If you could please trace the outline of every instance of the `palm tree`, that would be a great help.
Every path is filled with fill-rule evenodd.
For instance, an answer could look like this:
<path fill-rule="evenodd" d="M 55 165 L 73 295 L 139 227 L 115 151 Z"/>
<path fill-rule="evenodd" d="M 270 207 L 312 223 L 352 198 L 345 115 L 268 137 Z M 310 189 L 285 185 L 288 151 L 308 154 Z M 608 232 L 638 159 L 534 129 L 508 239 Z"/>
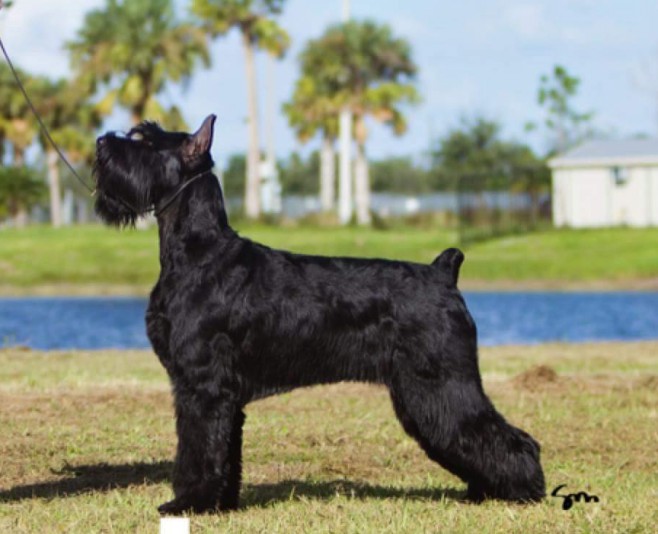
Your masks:
<path fill-rule="evenodd" d="M 19 169 L 25 165 L 25 152 L 32 143 L 36 134 L 36 130 L 32 115 L 27 103 L 22 93 L 19 89 L 13 75 L 8 67 L 3 62 L 0 66 L 0 141 L 2 145 L 0 151 L 1 163 L 4 159 L 5 142 L 10 143 L 12 150 L 12 167 Z M 13 204 L 18 211 L 12 215 L 17 226 L 26 225 L 28 217 L 27 210 L 29 206 L 23 202 L 18 202 Z M 19 77 L 29 93 L 35 81 L 33 77 L 20 69 L 16 69 Z"/>
<path fill-rule="evenodd" d="M 238 28 L 241 34 L 246 66 L 248 110 L 248 130 L 249 140 L 247 160 L 247 176 L 245 188 L 245 215 L 250 218 L 257 218 L 260 214 L 260 176 L 259 172 L 260 156 L 258 125 L 258 113 L 254 53 L 255 49 L 261 48 L 277 57 L 282 57 L 289 45 L 289 35 L 271 18 L 280 13 L 285 0 L 192 0 L 192 12 L 202 20 L 204 28 L 212 38 L 224 35 L 233 28 Z"/>
<path fill-rule="evenodd" d="M 335 143 L 338 136 L 338 115 L 340 111 L 340 105 L 336 100 L 325 94 L 321 94 L 318 84 L 312 73 L 302 73 L 301 77 L 297 80 L 292 98 L 283 105 L 283 110 L 299 141 L 305 144 L 319 133 L 322 139 L 320 154 L 320 204 L 323 212 L 333 211 L 335 207 L 336 193 Z"/>
<path fill-rule="evenodd" d="M 290 126 L 294 129 L 299 140 L 304 143 L 308 141 L 320 132 L 322 139 L 322 144 L 320 154 L 320 198 L 322 210 L 328 212 L 334 209 L 335 197 L 335 152 L 334 147 L 338 132 L 338 116 L 339 108 L 333 100 L 329 97 L 319 94 L 317 84 L 310 73 L 306 73 L 297 81 L 294 93 L 290 102 L 285 103 L 283 108 L 288 118 Z"/>
<path fill-rule="evenodd" d="M 12 164 L 17 167 L 24 165 L 24 154 L 33 141 L 36 134 L 36 130 L 32 121 L 32 116 L 24 97 L 17 85 L 12 73 L 3 62 L 0 66 L 0 140 L 4 148 L 4 142 L 8 141 L 12 147 Z M 17 73 L 29 93 L 36 80 L 18 68 Z"/>
<path fill-rule="evenodd" d="M 53 81 L 44 77 L 35 79 L 32 90 L 38 112 L 47 127 L 53 139 L 67 154 L 69 160 L 74 163 L 88 160 L 94 151 L 94 129 L 100 125 L 100 115 L 92 104 L 86 101 L 76 85 L 64 79 Z M 50 203 L 51 224 L 55 227 L 61 226 L 61 190 L 59 170 L 59 156 L 54 148 L 41 131 L 38 140 L 46 155 Z"/>
<path fill-rule="evenodd" d="M 17 94 L 17 88 L 12 74 L 8 66 L 3 61 L 0 65 L 0 163 L 4 163 L 5 149 L 5 143 L 7 140 L 7 132 L 12 115 L 13 101 Z M 25 74 L 19 71 L 19 76 L 22 78 Z"/>
<path fill-rule="evenodd" d="M 418 102 L 419 98 L 413 83 L 417 66 L 412 62 L 410 47 L 406 41 L 394 37 L 390 27 L 369 21 L 352 21 L 347 23 L 329 27 L 321 37 L 308 43 L 301 55 L 302 73 L 311 73 L 317 86 L 318 94 L 330 99 L 333 104 L 350 107 L 354 118 L 357 152 L 355 164 L 355 194 L 357 219 L 360 224 L 370 223 L 370 196 L 369 175 L 366 150 L 367 131 L 365 121 L 367 116 L 391 126 L 395 134 L 400 135 L 406 130 L 406 123 L 401 106 Z"/>
<path fill-rule="evenodd" d="M 117 103 L 130 111 L 132 122 L 137 123 L 146 117 L 153 120 L 165 121 L 169 114 L 156 99 L 168 81 L 188 81 L 199 59 L 207 67 L 210 61 L 204 32 L 191 24 L 177 22 L 171 0 L 107 0 L 104 8 L 91 11 L 86 15 L 84 23 L 75 40 L 68 43 L 67 47 L 71 53 L 72 64 L 78 75 L 76 83 L 91 95 L 96 93 L 100 86 L 109 89 L 97 107 L 104 114 L 109 114 Z"/>

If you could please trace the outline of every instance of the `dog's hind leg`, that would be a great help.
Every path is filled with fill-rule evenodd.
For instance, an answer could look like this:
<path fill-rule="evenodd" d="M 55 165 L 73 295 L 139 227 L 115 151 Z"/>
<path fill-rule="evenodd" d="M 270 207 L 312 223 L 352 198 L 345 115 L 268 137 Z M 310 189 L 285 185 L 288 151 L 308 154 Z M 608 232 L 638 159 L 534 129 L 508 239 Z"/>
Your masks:
<path fill-rule="evenodd" d="M 488 497 L 517 501 L 531 501 L 541 499 L 545 493 L 543 474 L 539 462 L 539 447 L 530 436 L 508 424 L 496 410 L 484 393 L 478 379 L 454 378 L 447 379 L 419 377 L 411 370 L 401 370 L 394 381 L 390 384 L 391 396 L 396 413 L 406 432 L 416 440 L 430 458 L 463 480 L 468 484 L 468 499 L 478 501 Z"/>
<path fill-rule="evenodd" d="M 221 444 L 216 447 L 214 453 L 216 466 L 220 479 L 219 508 L 222 510 L 233 510 L 238 508 L 240 487 L 241 483 L 242 461 L 242 436 L 245 417 L 244 411 L 239 408 L 233 419 L 227 453 L 223 454 L 224 448 Z"/>

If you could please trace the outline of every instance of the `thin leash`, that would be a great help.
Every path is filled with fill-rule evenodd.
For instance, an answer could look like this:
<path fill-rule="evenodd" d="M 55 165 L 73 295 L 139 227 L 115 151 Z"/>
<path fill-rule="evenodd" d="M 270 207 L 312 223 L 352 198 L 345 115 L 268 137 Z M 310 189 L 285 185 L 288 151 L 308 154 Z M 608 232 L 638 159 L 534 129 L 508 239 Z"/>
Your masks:
<path fill-rule="evenodd" d="M 59 147 L 55 142 L 42 120 L 28 95 L 24 86 L 20 79 L 0 37 L 0 47 L 11 71 L 29 107 L 34 115 L 40 126 L 42 131 L 61 159 L 76 178 L 92 195 L 95 193 L 95 189 L 89 186 L 87 182 L 80 176 L 69 162 Z M 2 4 L 0 1 L 0 9 L 2 8 Z"/>
<path fill-rule="evenodd" d="M 185 189 L 202 177 L 209 173 L 213 169 L 207 169 L 202 171 L 190 178 L 179 187 L 163 204 L 163 205 L 156 209 L 155 205 L 146 212 L 153 212 L 154 216 L 158 217 L 171 205 L 182 192 Z"/>
<path fill-rule="evenodd" d="M 206 169 L 194 175 L 178 187 L 174 193 L 173 192 L 169 198 L 167 198 L 159 208 L 154 205 L 146 209 L 138 209 L 130 203 L 122 198 L 106 194 L 104 195 L 128 208 L 135 213 L 143 216 L 149 213 L 153 213 L 156 218 L 166 211 L 173 203 L 180 194 L 188 187 L 202 177 L 211 172 L 211 169 Z"/>

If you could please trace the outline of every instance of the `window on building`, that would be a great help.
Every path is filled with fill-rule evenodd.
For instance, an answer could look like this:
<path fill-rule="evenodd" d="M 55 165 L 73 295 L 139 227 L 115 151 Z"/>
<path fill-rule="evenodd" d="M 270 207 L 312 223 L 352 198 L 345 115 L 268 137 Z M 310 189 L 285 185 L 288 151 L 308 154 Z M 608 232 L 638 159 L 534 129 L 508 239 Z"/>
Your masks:
<path fill-rule="evenodd" d="M 611 167 L 611 175 L 615 185 L 619 187 L 625 185 L 628 181 L 628 169 L 620 167 Z"/>

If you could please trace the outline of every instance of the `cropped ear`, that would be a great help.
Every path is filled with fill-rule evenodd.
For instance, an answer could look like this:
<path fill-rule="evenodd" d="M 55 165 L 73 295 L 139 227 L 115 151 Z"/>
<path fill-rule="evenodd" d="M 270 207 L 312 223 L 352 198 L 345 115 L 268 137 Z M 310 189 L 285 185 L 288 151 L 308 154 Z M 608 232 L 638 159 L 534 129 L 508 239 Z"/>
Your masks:
<path fill-rule="evenodd" d="M 183 157 L 187 160 L 193 160 L 203 155 L 209 151 L 212 144 L 214 123 L 216 119 L 216 115 L 212 114 L 205 118 L 199 129 L 186 140 L 183 146 Z"/>

